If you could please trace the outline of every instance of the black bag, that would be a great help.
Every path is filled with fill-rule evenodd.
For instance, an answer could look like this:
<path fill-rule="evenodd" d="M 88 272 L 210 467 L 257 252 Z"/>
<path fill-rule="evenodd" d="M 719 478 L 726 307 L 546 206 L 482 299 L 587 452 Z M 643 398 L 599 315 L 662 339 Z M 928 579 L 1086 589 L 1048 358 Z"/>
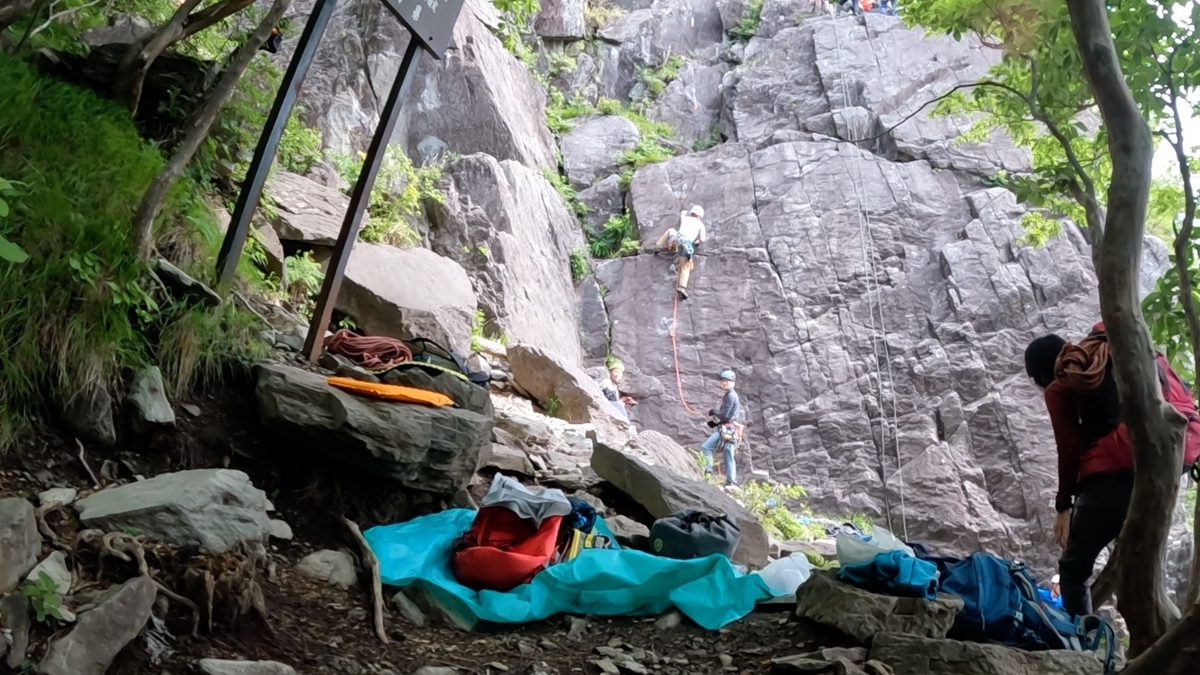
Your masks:
<path fill-rule="evenodd" d="M 418 367 L 425 367 L 431 371 L 447 372 L 485 388 L 488 387 L 489 377 L 484 373 L 471 370 L 461 356 L 433 341 L 425 338 L 415 338 L 404 342 L 412 349 L 414 365 Z M 400 367 L 406 367 L 403 363 Z"/>
<path fill-rule="evenodd" d="M 677 559 L 694 559 L 719 553 L 731 559 L 740 541 L 740 529 L 723 514 L 711 514 L 692 509 L 686 509 L 656 521 L 650 531 L 650 548 L 653 553 L 662 557 Z"/>

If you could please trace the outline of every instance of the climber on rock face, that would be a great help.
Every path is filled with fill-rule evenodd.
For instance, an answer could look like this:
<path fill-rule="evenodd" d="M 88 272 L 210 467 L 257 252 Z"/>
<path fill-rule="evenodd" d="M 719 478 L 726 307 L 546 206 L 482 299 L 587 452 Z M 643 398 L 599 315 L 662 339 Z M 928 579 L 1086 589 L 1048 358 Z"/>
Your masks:
<path fill-rule="evenodd" d="M 1129 509 L 1134 480 L 1132 447 L 1121 413 L 1104 326 L 1099 322 L 1087 338 L 1074 346 L 1053 333 L 1033 340 L 1025 351 L 1025 371 L 1043 391 L 1052 426 L 1058 454 L 1058 491 L 1054 505 L 1058 514 L 1054 526 L 1054 539 L 1064 550 L 1059 562 L 1059 584 L 1064 611 L 1074 615 L 1092 614 L 1089 580 L 1099 553 L 1118 537 Z M 1185 447 L 1185 467 L 1195 463 L 1200 451 L 1200 419 L 1190 392 L 1160 353 L 1156 358 L 1164 399 L 1188 419 Z"/>
<path fill-rule="evenodd" d="M 736 468 L 734 454 L 740 429 L 737 421 L 741 410 L 739 397 L 735 389 L 736 374 L 730 370 L 720 372 L 720 386 L 725 392 L 719 407 L 709 411 L 710 419 L 707 423 L 714 431 L 701 447 L 706 459 L 705 468 L 706 475 L 711 475 L 715 459 L 715 453 L 719 445 L 723 448 L 722 458 L 725 470 L 726 485 L 736 485 Z"/>
<path fill-rule="evenodd" d="M 619 391 L 619 385 L 624 375 L 624 365 L 619 361 L 615 361 L 609 366 L 607 376 L 600 379 L 598 383 L 602 392 L 623 419 L 628 419 L 628 407 L 632 399 L 628 397 L 622 398 Z"/>
<path fill-rule="evenodd" d="M 690 274 L 694 266 L 692 259 L 696 247 L 705 241 L 706 229 L 703 221 L 704 211 L 700 205 L 693 205 L 688 211 L 680 213 L 680 222 L 678 230 L 670 228 L 657 240 L 656 245 L 658 250 L 669 250 L 678 254 L 675 265 L 677 271 L 676 290 L 681 299 L 687 299 L 688 295 L 686 289 Z"/>

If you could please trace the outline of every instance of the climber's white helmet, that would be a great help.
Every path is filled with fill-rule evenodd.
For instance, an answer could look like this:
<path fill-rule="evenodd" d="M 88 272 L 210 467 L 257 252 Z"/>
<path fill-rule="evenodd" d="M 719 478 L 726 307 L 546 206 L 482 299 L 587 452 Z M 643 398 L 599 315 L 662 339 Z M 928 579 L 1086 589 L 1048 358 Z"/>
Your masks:
<path fill-rule="evenodd" d="M 704 218 L 704 210 L 702 206 L 698 205 L 692 205 L 690 209 L 689 213 L 699 218 Z"/>

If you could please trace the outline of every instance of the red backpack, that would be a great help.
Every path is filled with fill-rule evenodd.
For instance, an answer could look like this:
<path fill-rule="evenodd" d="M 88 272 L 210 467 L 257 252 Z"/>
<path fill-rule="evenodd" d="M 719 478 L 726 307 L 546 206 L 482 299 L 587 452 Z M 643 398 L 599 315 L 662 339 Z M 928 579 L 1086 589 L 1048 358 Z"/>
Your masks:
<path fill-rule="evenodd" d="M 1184 450 L 1184 470 L 1190 470 L 1200 459 L 1200 419 L 1190 388 L 1182 381 L 1162 355 L 1156 355 L 1158 366 L 1160 383 L 1162 384 L 1164 399 L 1188 420 L 1186 431 Z"/>
<path fill-rule="evenodd" d="M 544 519 L 540 527 L 501 504 L 481 508 L 474 519 L 471 527 L 456 543 L 451 562 L 453 571 L 460 584 L 475 590 L 490 590 L 505 592 L 530 581 L 535 575 L 549 565 L 556 552 L 562 516 L 551 516 Z"/>

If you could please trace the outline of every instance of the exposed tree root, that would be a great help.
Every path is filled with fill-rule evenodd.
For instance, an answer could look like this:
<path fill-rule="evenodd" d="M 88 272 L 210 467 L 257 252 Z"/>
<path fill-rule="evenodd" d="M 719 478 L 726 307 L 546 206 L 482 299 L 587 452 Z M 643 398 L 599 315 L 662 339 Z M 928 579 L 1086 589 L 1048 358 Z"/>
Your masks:
<path fill-rule="evenodd" d="M 364 565 L 371 577 L 371 587 L 373 600 L 374 626 L 377 637 L 386 645 L 390 642 L 385 629 L 383 614 L 384 604 L 379 563 L 362 534 L 358 525 L 347 518 L 343 517 L 343 522 L 360 547 Z"/>
<path fill-rule="evenodd" d="M 65 551 L 71 551 L 72 547 L 64 542 L 47 522 L 47 516 L 52 513 L 61 513 L 65 512 L 65 505 L 59 501 L 52 501 L 36 509 L 35 514 L 37 526 L 40 533 L 48 539 L 53 547 Z"/>

